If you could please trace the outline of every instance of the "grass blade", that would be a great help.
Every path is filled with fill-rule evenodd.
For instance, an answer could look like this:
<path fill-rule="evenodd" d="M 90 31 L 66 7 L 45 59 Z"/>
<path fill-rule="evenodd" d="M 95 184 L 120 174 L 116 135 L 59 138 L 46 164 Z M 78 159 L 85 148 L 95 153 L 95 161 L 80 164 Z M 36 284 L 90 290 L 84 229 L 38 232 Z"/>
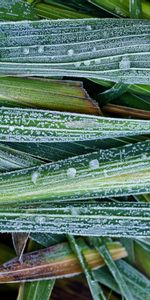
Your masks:
<path fill-rule="evenodd" d="M 1 40 L 0 45 L 1 49 L 0 70 L 0 75 L 43 76 L 71 76 L 102 79 L 112 81 L 130 84 L 139 83 L 146 84 L 150 84 L 149 47 L 149 40 L 150 28 L 148 20 L 111 19 L 83 19 L 79 20 L 68 20 L 50 21 L 48 20 L 23 22 L 1 22 Z"/>
<path fill-rule="evenodd" d="M 134 299 L 131 292 L 126 283 L 121 273 L 112 259 L 110 254 L 105 244 L 105 241 L 102 239 L 101 241 L 98 237 L 97 239 L 93 239 L 93 243 L 98 251 L 103 258 L 108 268 L 112 274 L 118 285 L 120 289 L 121 295 L 125 297 L 126 300 L 131 299 L 129 300 L 133 300 Z"/>
<path fill-rule="evenodd" d="M 103 291 L 100 286 L 95 280 L 92 272 L 83 254 L 82 253 L 82 249 L 81 251 L 80 247 L 74 237 L 70 235 L 68 235 L 68 240 L 70 244 L 71 249 L 78 259 L 81 265 L 87 280 L 88 284 L 89 287 L 92 295 L 92 298 L 95 300 L 106 300 L 105 296 L 104 295 Z"/>
<path fill-rule="evenodd" d="M 18 300 L 37 300 L 41 300 L 41 299 L 45 300 L 49 300 L 54 286 L 55 280 L 45 280 L 47 281 L 41 280 L 43 281 L 34 282 L 30 282 L 24 283 L 20 286 L 19 293 L 17 299 Z"/>
<path fill-rule="evenodd" d="M 149 203 L 122 202 L 122 203 L 105 202 L 101 203 L 97 202 L 84 204 L 78 201 L 72 205 L 68 203 L 45 205 L 40 204 L 40 208 L 26 208 L 18 207 L 18 205 L 10 207 L 5 205 L 0 204 L 0 232 L 43 232 L 59 234 L 66 233 L 74 235 L 91 236 L 104 236 L 127 237 L 134 237 L 139 238 L 150 237 L 150 210 Z"/>
<path fill-rule="evenodd" d="M 0 141 L 15 142 L 65 142 L 100 139 L 104 139 L 116 137 L 117 138 L 126 136 L 130 136 L 146 134 L 150 134 L 150 121 L 141 120 L 123 119 L 108 118 L 104 117 L 99 117 L 88 115 L 77 114 L 73 114 L 62 112 L 56 112 L 32 109 L 10 108 L 0 108 Z"/>
<path fill-rule="evenodd" d="M 120 196 L 141 194 L 150 192 L 150 141 L 146 141 L 146 142 L 128 145 L 119 148 L 107 150 L 103 150 L 85 155 L 75 157 L 68 159 L 31 168 L 4 173 L 0 175 L 0 190 L 1 194 L 0 199 L 0 203 L 16 203 L 19 201 L 26 201 L 29 203 L 33 203 L 38 200 L 58 201 L 87 199 L 96 198 L 102 198 L 114 196 Z"/>
<path fill-rule="evenodd" d="M 28 78 L 8 77 L 4 77 L 0 79 L 0 102 L 1 106 L 6 106 L 33 107 L 61 111 L 65 111 L 81 113 L 100 115 L 100 110 L 96 102 L 92 100 L 84 89 L 82 82 L 74 81 L 70 81 L 42 79 Z"/>
<path fill-rule="evenodd" d="M 0 267 L 0 283 L 7 282 L 20 282 L 26 280 L 26 281 L 44 279 L 51 279 L 67 277 L 71 277 L 74 275 L 81 274 L 83 271 L 77 257 L 72 252 L 70 247 L 68 243 L 63 243 L 48 248 L 24 254 L 22 264 L 20 264 L 16 258 L 6 263 Z M 96 250 L 87 246 L 88 245 L 83 245 L 83 253 L 91 269 L 102 267 L 104 265 L 104 261 Z M 118 259 L 126 257 L 127 253 L 120 243 L 116 242 L 108 242 L 108 247 L 113 258 L 114 259 Z M 33 267 L 35 263 L 35 268 Z"/>
<path fill-rule="evenodd" d="M 122 260 L 121 260 L 116 263 L 116 264 L 126 283 L 130 289 L 134 298 L 134 299 L 141 300 L 149 300 L 150 288 L 150 283 L 148 279 L 141 273 L 131 265 Z M 100 269 L 94 271 L 95 279 L 102 284 L 109 287 L 112 290 L 118 293 L 119 295 L 120 291 L 119 288 L 115 280 L 111 274 L 106 267 L 102 267 L 104 268 L 98 268 Z"/>

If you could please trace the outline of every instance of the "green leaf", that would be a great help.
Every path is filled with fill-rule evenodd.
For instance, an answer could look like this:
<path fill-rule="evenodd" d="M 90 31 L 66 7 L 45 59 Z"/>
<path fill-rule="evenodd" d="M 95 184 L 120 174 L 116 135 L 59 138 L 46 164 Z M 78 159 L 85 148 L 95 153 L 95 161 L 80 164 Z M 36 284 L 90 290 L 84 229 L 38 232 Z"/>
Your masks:
<path fill-rule="evenodd" d="M 129 2 L 131 2 L 131 0 L 123 0 L 125 1 L 117 0 L 88 0 L 89 2 L 106 11 L 116 16 L 125 17 L 129 17 L 130 15 L 129 6 Z M 135 17 L 135 12 L 134 9 L 136 6 L 136 2 L 137 2 L 139 6 L 141 4 L 138 2 L 141 2 L 143 14 L 143 18 L 147 19 L 150 18 L 150 10 L 149 1 L 145 0 L 134 0 L 133 9 L 133 14 Z M 140 16 L 140 11 L 137 11 L 136 14 L 138 16 Z"/>
<path fill-rule="evenodd" d="M 34 208 L 27 208 L 26 206 L 12 205 L 11 206 L 2 204 L 0 206 L 0 232 L 44 232 L 58 234 L 66 233 L 67 234 L 87 236 L 104 236 L 127 237 L 150 237 L 150 210 L 149 203 L 123 202 L 92 202 L 84 203 L 80 201 L 72 203 L 50 204 L 40 204 L 38 209 L 36 204 Z"/>
<path fill-rule="evenodd" d="M 104 295 L 103 291 L 99 284 L 95 281 L 93 274 L 84 256 L 82 253 L 82 247 L 80 250 L 80 247 L 74 237 L 70 235 L 68 235 L 68 240 L 71 248 L 74 254 L 75 254 L 79 261 L 81 265 L 87 280 L 88 285 L 90 289 L 92 296 L 93 299 L 96 300 L 104 300 L 106 299 Z"/>
<path fill-rule="evenodd" d="M 23 0 L 1 0 L 0 7 L 0 21 L 10 21 L 29 20 L 37 20 L 38 18 L 33 8 L 27 3 Z"/>
<path fill-rule="evenodd" d="M 86 154 L 95 151 L 99 151 L 99 149 L 107 149 L 115 147 L 120 147 L 130 143 L 136 143 L 140 141 L 143 142 L 149 138 L 145 136 L 137 136 L 135 137 L 118 138 L 108 139 L 99 139 L 90 141 L 73 142 L 53 143 L 14 143 L 3 143 L 10 147 L 10 146 L 15 149 L 21 151 L 31 154 L 33 156 L 37 156 L 38 158 L 47 160 L 51 161 L 55 161 L 83 154 Z"/>
<path fill-rule="evenodd" d="M 138 83 L 149 84 L 150 80 L 149 55 L 149 40 L 150 28 L 148 20 L 111 19 L 83 19 L 79 20 L 40 21 L 18 22 L 3 22 L 0 24 L 1 28 L 1 40 L 0 45 L 1 49 L 0 70 L 0 75 L 43 76 L 71 76 L 102 79 L 112 81 L 130 84 Z"/>
<path fill-rule="evenodd" d="M 9 77 L 0 78 L 0 104 L 3 106 L 33 107 L 47 109 L 62 111 L 77 112 L 81 113 L 96 114 L 96 115 L 100 114 L 100 110 L 96 102 L 92 100 L 84 89 L 82 82 L 74 81 L 70 81 L 42 79 L 28 78 Z"/>
<path fill-rule="evenodd" d="M 41 300 L 41 299 L 45 300 L 49 300 L 54 286 L 55 280 L 41 280 L 43 281 L 33 282 L 28 282 L 21 284 L 19 291 L 18 297 L 17 300 Z"/>
<path fill-rule="evenodd" d="M 67 6 L 62 6 L 61 4 L 54 2 L 56 1 L 52 1 L 51 0 L 52 4 L 48 3 L 38 3 L 34 5 L 34 8 L 38 16 L 42 18 L 53 19 L 67 19 L 88 18 L 91 16 L 88 14 L 82 13 L 77 10 L 72 9 Z"/>
<path fill-rule="evenodd" d="M 122 296 L 124 296 L 126 300 L 131 299 L 129 300 L 133 300 L 134 299 L 130 290 L 123 277 L 121 273 L 117 267 L 117 266 L 112 259 L 112 258 L 106 245 L 105 246 L 105 241 L 104 239 L 100 240 L 100 238 L 96 238 L 98 239 L 93 239 L 93 243 L 100 254 L 103 258 L 108 268 L 112 274 L 118 285 Z"/>
<path fill-rule="evenodd" d="M 142 1 L 140 0 L 129 0 L 129 10 L 131 18 L 135 18 L 140 19 L 142 18 Z"/>
<path fill-rule="evenodd" d="M 0 202 L 2 203 L 26 201 L 29 203 L 33 203 L 38 200 L 59 201 L 81 199 L 102 198 L 114 196 L 120 196 L 141 194 L 150 192 L 150 146 L 150 141 L 128 145 L 121 148 L 115 148 L 108 150 L 103 150 L 85 155 L 75 157 L 54 163 L 50 163 L 35 167 L 4 173 L 0 175 L 0 189 L 1 193 Z"/>
<path fill-rule="evenodd" d="M 146 274 L 146 276 L 150 277 L 150 247 L 140 241 L 136 241 L 135 246 L 135 253 L 136 263 L 139 269 Z"/>
<path fill-rule="evenodd" d="M 124 94 L 128 89 L 128 85 L 121 83 L 118 83 L 114 84 L 114 86 L 107 90 L 97 95 L 97 97 L 99 101 L 101 106 L 102 106 L 112 101 L 112 100 L 117 98 Z"/>
<path fill-rule="evenodd" d="M 116 262 L 117 267 L 119 270 L 131 291 L 133 295 L 134 299 L 143 300 L 149 300 L 150 288 L 150 281 L 145 276 L 132 266 L 130 265 L 126 262 L 122 260 L 118 260 L 120 261 Z M 112 275 L 106 267 L 104 267 L 94 271 L 95 279 L 102 284 L 107 286 L 114 291 L 118 293 L 120 293 L 120 292 L 119 288 Z"/>
<path fill-rule="evenodd" d="M 1 107 L 0 110 L 0 141 L 13 142 L 64 142 L 88 140 L 102 139 L 113 138 L 146 134 L 150 134 L 150 121 L 141 120 L 119 119 L 102 117 L 98 117 L 94 116 L 61 112 L 56 112 L 32 109 L 10 108 L 5 108 Z"/>

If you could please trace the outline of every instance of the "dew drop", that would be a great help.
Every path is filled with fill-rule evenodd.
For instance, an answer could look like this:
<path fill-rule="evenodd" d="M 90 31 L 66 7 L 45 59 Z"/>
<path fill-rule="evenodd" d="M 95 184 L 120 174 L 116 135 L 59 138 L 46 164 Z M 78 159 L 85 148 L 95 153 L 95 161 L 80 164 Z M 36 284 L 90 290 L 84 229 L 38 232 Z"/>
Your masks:
<path fill-rule="evenodd" d="M 95 64 L 100 64 L 101 60 L 102 59 L 99 58 L 95 59 Z"/>
<path fill-rule="evenodd" d="M 15 126 L 9 126 L 9 131 L 13 132 L 15 128 L 13 127 Z"/>
<path fill-rule="evenodd" d="M 143 154 L 142 157 L 142 159 L 147 159 L 147 155 L 145 154 Z"/>
<path fill-rule="evenodd" d="M 38 48 L 38 53 L 43 53 L 44 51 L 44 46 L 42 45 L 41 44 Z"/>
<path fill-rule="evenodd" d="M 80 67 L 81 63 L 82 62 L 75 62 L 74 65 L 76 67 Z"/>
<path fill-rule="evenodd" d="M 32 181 L 35 185 L 39 176 L 39 173 L 36 171 L 32 173 L 31 178 Z"/>
<path fill-rule="evenodd" d="M 28 53 L 29 55 L 29 48 L 27 47 L 23 49 L 23 53 L 27 55 Z"/>
<path fill-rule="evenodd" d="M 84 65 L 87 66 L 91 65 L 90 64 L 90 60 L 86 60 L 85 62 L 84 60 Z"/>
<path fill-rule="evenodd" d="M 69 49 L 67 53 L 70 57 L 71 56 L 74 54 L 74 50 L 73 49 Z"/>
<path fill-rule="evenodd" d="M 99 168 L 99 161 L 96 159 L 94 159 L 90 161 L 89 164 L 90 169 L 95 169 Z"/>
<path fill-rule="evenodd" d="M 36 222 L 40 224 L 44 223 L 46 219 L 44 219 L 46 218 L 42 216 L 38 216 L 37 218 L 36 216 Z"/>
<path fill-rule="evenodd" d="M 92 29 L 91 25 L 87 25 L 86 28 L 88 30 L 92 30 Z"/>
<path fill-rule="evenodd" d="M 119 63 L 119 68 L 125 70 L 130 68 L 130 61 L 128 57 L 123 57 L 121 61 Z"/>
<path fill-rule="evenodd" d="M 68 168 L 67 172 L 67 176 L 72 178 L 76 176 L 76 169 L 74 168 Z"/>

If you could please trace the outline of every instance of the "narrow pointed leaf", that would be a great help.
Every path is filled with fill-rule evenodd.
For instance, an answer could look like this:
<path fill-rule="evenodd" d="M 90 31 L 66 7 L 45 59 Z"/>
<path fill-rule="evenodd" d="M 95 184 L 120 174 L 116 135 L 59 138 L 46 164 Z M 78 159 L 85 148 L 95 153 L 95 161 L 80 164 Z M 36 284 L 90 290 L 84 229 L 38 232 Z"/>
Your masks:
<path fill-rule="evenodd" d="M 29 300 L 34 299 L 39 300 L 43 299 L 44 300 L 49 300 L 54 286 L 55 280 L 41 280 L 43 281 L 30 282 L 22 283 L 19 289 L 19 293 L 17 299 L 18 300 Z"/>
<path fill-rule="evenodd" d="M 96 0 L 88 0 L 89 2 L 106 11 L 116 16 L 125 17 L 130 17 L 129 4 L 130 0 L 123 0 L 125 1 L 117 0 Z M 142 8 L 142 12 L 143 18 L 148 19 L 150 18 L 150 10 L 149 1 L 145 0 L 136 0 L 136 2 L 141 2 Z M 136 13 L 138 15 L 141 13 L 138 11 Z M 134 16 L 135 16 L 135 11 L 133 11 Z"/>
<path fill-rule="evenodd" d="M 40 204 L 40 208 L 24 208 L 11 205 L 12 207 L 0 204 L 0 232 L 46 232 L 59 234 L 66 233 L 74 235 L 91 236 L 104 236 L 127 237 L 150 237 L 150 210 L 149 203 L 121 202 L 123 203 L 115 202 L 108 202 L 99 203 L 99 202 L 84 204 L 78 201 L 72 204 L 68 203 L 45 205 Z"/>
<path fill-rule="evenodd" d="M 14 233 L 16 232 L 12 233 L 12 239 L 14 247 L 15 250 L 17 255 L 20 262 L 22 262 L 22 257 L 24 250 L 26 246 L 27 241 L 29 236 L 29 233 Z"/>
<path fill-rule="evenodd" d="M 68 244 L 69 243 L 63 243 L 48 248 L 29 253 L 23 255 L 23 261 L 21 265 L 16 258 L 12 260 L 0 267 L 0 283 L 5 282 L 19 282 L 24 280 L 26 281 L 50 278 L 53 279 L 55 278 L 70 277 L 74 275 L 82 273 L 82 269 L 77 257 L 73 254 Z M 83 253 L 91 269 L 102 267 L 104 264 L 103 260 L 97 251 L 86 246 L 83 250 Z M 111 242 L 107 244 L 113 259 L 119 259 L 125 257 L 127 254 L 124 248 L 120 243 L 116 242 Z"/>
<path fill-rule="evenodd" d="M 150 134 L 150 121 L 141 120 L 119 119 L 102 117 L 98 117 L 89 115 L 76 114 L 72 114 L 63 112 L 56 112 L 32 109 L 10 108 L 5 108 L 1 107 L 0 110 L 0 141 L 15 142 L 60 142 L 79 141 L 86 140 L 103 139 L 116 137 L 121 137 L 146 134 Z"/>
<path fill-rule="evenodd" d="M 141 300 L 149 300 L 150 288 L 150 281 L 141 273 L 131 265 L 122 260 L 121 260 L 116 263 L 119 270 L 131 291 L 134 298 L 134 299 Z M 119 287 L 118 286 L 113 277 L 109 271 L 106 267 L 102 267 L 104 268 L 98 268 L 100 269 L 94 271 L 95 279 L 102 284 L 109 287 L 109 288 L 118 293 L 120 293 Z"/>
<path fill-rule="evenodd" d="M 121 293 L 121 295 L 125 297 L 126 300 L 131 299 L 129 300 L 134 300 L 134 299 L 131 292 L 126 283 L 122 275 L 117 267 L 117 266 L 112 259 L 108 249 L 103 240 L 102 241 L 98 238 L 96 239 L 92 239 L 94 240 L 94 244 L 96 248 L 99 252 L 100 254 L 103 258 L 105 262 L 105 263 L 112 274 L 118 285 L 120 289 Z"/>
<path fill-rule="evenodd" d="M 149 44 L 150 24 L 148 20 L 112 19 L 82 19 L 80 20 L 64 20 L 52 21 L 46 20 L 42 21 L 2 22 L 0 25 L 1 29 L 0 33 L 1 37 L 0 46 L 1 51 L 0 66 L 0 75 L 43 76 L 66 76 L 94 78 L 130 84 L 138 83 L 149 84 L 150 80 Z"/>
<path fill-rule="evenodd" d="M 129 7 L 130 17 L 132 18 L 141 19 L 142 17 L 142 1 L 140 0 L 129 0 Z"/>
<path fill-rule="evenodd" d="M 86 277 L 87 282 L 91 292 L 93 300 L 106 300 L 105 296 L 104 295 L 103 291 L 99 284 L 95 281 L 93 274 L 82 252 L 82 248 L 78 245 L 78 243 L 73 236 L 69 235 L 68 236 L 68 240 L 71 248 L 73 252 L 76 256 L 78 259 Z"/>
<path fill-rule="evenodd" d="M 119 148 L 107 150 L 103 150 L 85 155 L 75 157 L 53 163 L 46 164 L 36 167 L 4 173 L 0 175 L 0 203 L 11 202 L 15 203 L 19 201 L 28 201 L 28 203 L 43 199 L 50 201 L 56 201 L 97 198 L 103 198 L 113 196 L 125 196 L 125 195 L 149 193 L 150 191 L 150 141 L 146 141 L 146 142 L 128 145 Z"/>

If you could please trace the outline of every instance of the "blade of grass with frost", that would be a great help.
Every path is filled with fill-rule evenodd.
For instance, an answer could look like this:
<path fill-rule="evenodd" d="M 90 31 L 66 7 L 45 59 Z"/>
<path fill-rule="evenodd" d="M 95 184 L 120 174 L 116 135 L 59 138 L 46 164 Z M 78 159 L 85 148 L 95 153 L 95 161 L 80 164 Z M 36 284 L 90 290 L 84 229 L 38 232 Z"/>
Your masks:
<path fill-rule="evenodd" d="M 10 21 L 27 20 L 37 20 L 38 18 L 33 7 L 32 7 L 27 3 L 25 1 L 19 0 L 1 0 L 0 5 L 0 21 Z"/>
<path fill-rule="evenodd" d="M 122 260 L 121 259 L 118 263 L 117 261 L 117 267 L 119 270 L 130 289 L 133 295 L 134 299 L 143 300 L 149 300 L 150 288 L 150 284 L 149 280 L 145 276 L 132 266 L 130 265 L 126 262 Z M 102 284 L 108 287 L 119 294 L 120 292 L 119 288 L 115 280 L 106 267 L 102 267 L 104 268 L 98 268 L 100 269 L 94 271 L 95 279 L 96 280 Z"/>
<path fill-rule="evenodd" d="M 40 208 L 36 208 L 37 204 L 32 208 L 28 208 L 26 204 L 19 207 L 18 204 L 14 205 L 8 205 L 0 204 L 0 232 L 41 232 L 59 234 L 66 234 L 86 236 L 99 236 L 132 237 L 140 238 L 146 237 L 150 237 L 150 210 L 149 203 L 121 202 L 97 202 L 99 201 L 94 202 L 88 201 L 88 203 L 83 203 L 83 201 L 72 202 L 57 204 L 44 204 L 40 203 Z"/>
<path fill-rule="evenodd" d="M 121 2 L 120 0 L 89 0 L 87 1 L 95 5 L 100 8 L 105 10 L 110 13 L 116 16 L 124 17 L 128 17 L 130 16 L 129 5 L 130 0 L 126 0 Z M 136 1 L 141 2 L 143 14 L 143 18 L 148 19 L 150 18 L 150 10 L 149 1 L 141 0 L 141 1 L 136 0 Z M 139 14 L 139 12 L 136 13 Z M 135 16 L 135 11 L 134 14 Z"/>
<path fill-rule="evenodd" d="M 13 142 L 64 142 L 88 140 L 101 139 L 113 138 L 146 134 L 150 134 L 150 121 L 127 119 L 106 118 L 106 117 L 87 115 L 59 112 L 47 111 L 34 109 L 12 108 L 5 108 L 1 107 L 0 110 L 0 141 Z"/>
<path fill-rule="evenodd" d="M 76 256 L 79 261 L 82 268 L 83 271 L 84 269 L 84 273 L 86 277 L 87 282 L 91 292 L 93 300 L 106 300 L 105 296 L 104 295 L 103 291 L 99 284 L 95 281 L 93 274 L 90 267 L 89 266 L 85 258 L 83 252 L 82 254 L 82 249 L 78 244 L 78 243 L 74 237 L 70 235 L 68 235 L 68 240 L 71 248 L 73 252 Z"/>
<path fill-rule="evenodd" d="M 72 252 L 68 243 L 63 243 L 44 249 L 24 254 L 22 264 L 19 263 L 17 258 L 14 259 L 6 263 L 0 267 L 0 283 L 7 282 L 18 282 L 26 280 L 27 281 L 43 279 L 47 279 L 69 277 L 80 274 L 83 272 L 82 268 L 79 262 L 77 257 Z M 96 269 L 103 266 L 104 262 L 102 258 L 99 254 L 94 248 L 89 248 L 84 242 L 83 249 L 83 253 L 91 269 Z M 127 256 L 126 250 L 120 243 L 116 242 L 110 242 L 107 244 L 113 259 L 116 260 Z"/>
<path fill-rule="evenodd" d="M 150 84 L 149 47 L 150 21 L 146 20 L 114 19 L 82 19 L 80 20 L 66 20 L 50 21 L 48 20 L 23 22 L 1 22 L 1 40 L 0 45 L 1 49 L 0 70 L 0 75 L 43 76 L 70 76 L 102 79 L 130 84 L 139 83 Z"/>
<path fill-rule="evenodd" d="M 99 252 L 100 254 L 103 258 L 105 262 L 105 263 L 112 274 L 118 285 L 120 289 L 121 295 L 125 297 L 126 300 L 131 299 L 129 300 L 134 300 L 134 299 L 130 290 L 123 277 L 121 273 L 112 259 L 108 249 L 107 248 L 106 243 L 104 239 L 96 238 L 91 239 L 91 240 L 93 243 L 93 244 Z"/>
<path fill-rule="evenodd" d="M 56 161 L 60 160 L 79 155 L 81 155 L 96 151 L 99 151 L 99 149 L 107 149 L 115 147 L 115 148 L 123 146 L 130 143 L 144 142 L 149 139 L 148 137 L 144 136 L 137 136 L 135 137 L 117 138 L 109 139 L 105 139 L 101 140 L 101 139 L 91 141 L 74 142 L 49 143 L 3 143 L 10 147 L 10 146 L 15 149 L 21 151 L 28 153 L 41 159 L 45 158 L 43 159 L 50 161 Z"/>
<path fill-rule="evenodd" d="M 91 99 L 88 94 L 83 87 L 83 83 L 76 81 L 70 81 L 41 79 L 29 78 L 8 77 L 4 77 L 0 79 L 0 102 L 1 106 L 25 106 L 62 111 L 66 111 L 73 112 L 93 114 L 100 115 L 100 110 L 96 102 Z"/>
<path fill-rule="evenodd" d="M 31 155 L 21 151 L 15 149 L 6 145 L 4 145 L 0 143 L 0 172 L 16 170 L 16 169 L 29 168 L 29 167 L 41 165 L 43 163 L 45 163 L 41 160 L 33 157 Z"/>
<path fill-rule="evenodd" d="M 74 157 L 54 163 L 50 163 L 35 167 L 4 173 L 0 175 L 0 190 L 1 194 L 0 199 L 0 203 L 14 203 L 22 201 L 25 201 L 33 203 L 38 200 L 61 201 L 80 199 L 103 198 L 113 196 L 120 196 L 141 194 L 150 192 L 150 141 L 149 141 L 139 143 L 118 148 L 114 148 L 109 150 L 103 150 L 85 155 Z"/>

